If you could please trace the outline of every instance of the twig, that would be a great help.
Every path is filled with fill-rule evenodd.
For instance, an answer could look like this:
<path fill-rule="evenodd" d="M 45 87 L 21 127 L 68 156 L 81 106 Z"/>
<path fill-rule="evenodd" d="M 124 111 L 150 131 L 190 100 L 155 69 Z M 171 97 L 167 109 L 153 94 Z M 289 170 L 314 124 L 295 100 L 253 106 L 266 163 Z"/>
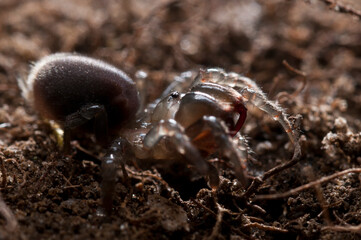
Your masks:
<path fill-rule="evenodd" d="M 269 170 L 264 174 L 262 178 L 254 178 L 254 179 L 251 184 L 247 190 L 243 195 L 243 197 L 247 199 L 257 190 L 260 185 L 264 183 L 264 181 L 276 174 L 288 168 L 289 168 L 298 163 L 301 156 L 301 147 L 299 143 L 299 141 L 298 140 L 295 144 L 295 148 L 293 156 L 291 160 L 285 163 L 279 165 Z"/>
<path fill-rule="evenodd" d="M 338 226 L 340 225 L 332 226 L 326 226 L 320 229 L 323 231 L 329 231 L 346 232 L 350 232 L 361 233 L 361 224 L 360 224 L 356 226 Z"/>
<path fill-rule="evenodd" d="M 296 74 L 301 76 L 305 78 L 307 75 L 306 73 L 293 67 L 285 60 L 283 60 L 282 63 L 288 70 L 295 73 Z M 305 85 L 305 81 L 303 84 L 303 89 Z"/>
<path fill-rule="evenodd" d="M 216 239 L 217 236 L 219 232 L 221 226 L 223 215 L 224 211 L 225 212 L 224 208 L 223 208 L 218 204 L 220 203 L 216 203 L 218 210 L 218 214 L 217 214 L 215 226 L 214 225 L 211 235 L 206 239 L 213 240 L 211 239 Z"/>
<path fill-rule="evenodd" d="M 200 207 L 204 209 L 211 214 L 216 217 L 217 217 L 217 215 L 214 211 L 209 208 L 205 206 L 201 203 L 199 202 L 195 199 L 191 198 L 190 200 Z"/>
<path fill-rule="evenodd" d="M 83 185 L 72 185 L 68 186 L 64 186 L 63 189 L 68 189 L 81 187 Z"/>
<path fill-rule="evenodd" d="M 272 226 L 268 226 L 260 223 L 254 222 L 253 223 L 245 224 L 244 227 L 252 228 L 253 227 L 257 228 L 261 230 L 268 231 L 279 232 L 286 233 L 289 231 L 285 229 Z"/>
<path fill-rule="evenodd" d="M 303 191 L 309 188 L 319 185 L 323 183 L 347 174 L 352 173 L 361 173 L 361 168 L 351 168 L 353 169 L 349 169 L 324 177 L 323 177 L 317 180 L 301 186 L 296 188 L 292 189 L 289 191 L 282 193 L 273 194 L 267 195 L 259 195 L 255 197 L 255 200 L 262 200 L 275 199 L 288 197 L 297 193 L 301 191 Z"/>
<path fill-rule="evenodd" d="M 330 0 L 320 0 L 326 4 L 335 11 L 352 15 L 356 17 L 360 20 L 361 20 L 361 11 L 360 11 L 349 5 L 345 5 L 339 2 L 340 1 Z M 310 2 L 309 0 L 305 0 L 305 2 Z"/>
<path fill-rule="evenodd" d="M 294 154 L 291 160 L 283 164 L 281 164 L 273 168 L 268 171 L 263 175 L 262 180 L 264 181 L 269 178 L 278 173 L 288 168 L 289 168 L 297 163 L 298 163 L 299 160 L 301 156 L 301 147 L 298 141 L 295 143 L 295 147 Z"/>
<path fill-rule="evenodd" d="M 84 148 L 76 141 L 75 140 L 73 144 L 75 147 L 76 148 L 82 152 L 86 154 L 92 158 L 93 159 L 89 160 L 99 165 L 101 165 L 101 161 L 98 157 L 98 156 L 95 155 L 91 152 Z"/>
<path fill-rule="evenodd" d="M 265 221 L 266 220 L 257 217 L 251 216 L 247 216 L 248 220 L 249 218 L 250 224 L 251 222 L 264 223 Z"/>

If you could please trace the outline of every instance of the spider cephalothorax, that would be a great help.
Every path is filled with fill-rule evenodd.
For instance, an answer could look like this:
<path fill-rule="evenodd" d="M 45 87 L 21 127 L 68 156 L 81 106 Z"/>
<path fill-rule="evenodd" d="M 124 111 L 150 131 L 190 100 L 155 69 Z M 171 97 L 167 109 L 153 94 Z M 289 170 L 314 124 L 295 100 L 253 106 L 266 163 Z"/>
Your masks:
<path fill-rule="evenodd" d="M 250 79 L 235 73 L 227 73 L 220 69 L 211 69 L 201 70 L 192 83 L 181 92 L 166 90 L 171 92 L 161 99 L 157 100 L 157 104 L 146 111 L 146 115 L 141 122 L 144 130 L 137 129 L 138 139 L 131 132 L 123 135 L 121 139 L 126 139 L 127 144 L 133 145 L 134 152 L 138 158 L 168 159 L 180 158 L 193 165 L 200 174 L 209 177 L 209 183 L 212 188 L 218 188 L 219 178 L 217 169 L 207 160 L 216 153 L 220 157 L 228 161 L 238 180 L 245 186 L 248 182 L 244 164 L 248 158 L 247 144 L 243 137 L 237 134 L 244 123 L 247 115 L 246 105 L 251 104 L 261 109 L 279 122 L 287 133 L 292 143 L 296 142 L 296 134 L 290 123 L 284 110 L 275 103 L 268 100 L 256 83 Z M 105 157 L 103 163 L 109 163 L 112 169 L 115 161 L 122 161 L 118 149 L 124 149 L 125 142 L 118 139 Z M 114 182 L 114 176 L 109 176 L 109 182 Z M 113 194 L 109 190 L 104 196 Z M 111 199 L 111 195 L 105 199 Z M 103 169 L 107 168 L 106 164 Z"/>

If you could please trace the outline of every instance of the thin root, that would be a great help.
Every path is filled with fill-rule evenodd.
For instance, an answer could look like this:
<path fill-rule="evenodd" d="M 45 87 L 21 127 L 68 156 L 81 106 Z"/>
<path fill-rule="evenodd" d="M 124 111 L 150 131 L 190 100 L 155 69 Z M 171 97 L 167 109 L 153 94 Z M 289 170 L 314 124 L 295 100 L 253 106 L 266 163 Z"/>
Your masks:
<path fill-rule="evenodd" d="M 353 169 L 349 169 L 324 177 L 323 177 L 317 180 L 301 186 L 296 188 L 292 189 L 289 191 L 282 193 L 273 194 L 267 195 L 259 195 L 255 197 L 255 200 L 265 200 L 272 199 L 285 198 L 293 195 L 297 193 L 305 190 L 309 188 L 314 187 L 321 184 L 350 173 L 361 173 L 361 168 L 351 168 Z"/>
<path fill-rule="evenodd" d="M 0 168 L 1 166 L 2 180 L 1 187 L 2 189 L 6 188 L 7 180 L 7 175 L 6 168 L 5 168 L 3 156 L 0 156 L 1 165 Z"/>
<path fill-rule="evenodd" d="M 338 12 L 349 14 L 356 17 L 360 20 L 361 20 L 361 11 L 358 10 L 349 5 L 345 5 L 340 2 L 342 1 L 328 0 L 320 0 L 322 1 L 326 4 L 332 9 Z M 306 0 L 304 1 L 308 2 L 310 1 Z"/>
<path fill-rule="evenodd" d="M 321 206 L 322 210 L 319 216 L 323 216 L 324 219 L 327 224 L 327 225 L 331 225 L 331 222 L 329 212 L 329 206 L 323 194 L 321 184 L 318 184 L 314 186 L 314 189 L 316 193 L 316 197 L 318 200 Z M 308 166 L 303 169 L 309 181 L 311 181 L 315 179 L 314 173 L 311 166 Z"/>
<path fill-rule="evenodd" d="M 215 239 L 217 236 L 218 231 L 219 233 L 220 224 L 223 223 L 230 227 L 232 230 L 234 232 L 248 240 L 253 240 L 255 239 L 240 231 L 240 230 L 233 227 L 228 223 L 224 221 L 223 220 L 223 213 L 226 212 L 232 215 L 239 215 L 242 213 L 234 213 L 227 209 L 222 207 L 216 201 L 216 205 L 218 209 L 218 213 L 217 215 L 214 211 L 207 207 L 202 204 L 196 200 L 195 199 L 191 199 L 192 203 L 193 202 L 200 207 L 204 209 L 212 215 L 216 217 L 216 223 L 213 229 L 211 235 L 206 239 Z"/>
<path fill-rule="evenodd" d="M 340 225 L 332 226 L 326 226 L 321 229 L 323 231 L 329 231 L 344 232 L 348 232 L 361 233 L 361 224 L 360 224 L 356 226 L 338 226 Z"/>
<path fill-rule="evenodd" d="M 275 167 L 269 170 L 265 173 L 264 174 L 262 178 L 257 177 L 256 179 L 255 177 L 251 184 L 247 190 L 243 195 L 244 198 L 247 199 L 254 193 L 258 190 L 258 187 L 264 183 L 264 181 L 280 172 L 293 166 L 299 162 L 301 155 L 301 147 L 299 143 L 299 141 L 295 142 L 295 148 L 294 153 L 292 159 L 285 163 L 278 165 Z"/>
<path fill-rule="evenodd" d="M 279 232 L 286 233 L 289 231 L 285 229 L 272 226 L 268 226 L 260 223 L 254 222 L 252 223 L 251 223 L 244 225 L 244 227 L 253 228 L 257 228 L 264 231 L 268 231 Z"/>
<path fill-rule="evenodd" d="M 281 92 L 277 94 L 276 98 L 278 102 L 283 102 L 283 99 L 286 98 L 292 100 L 296 97 L 305 89 L 307 82 L 307 74 L 304 72 L 293 67 L 285 60 L 283 60 L 282 63 L 288 70 L 300 76 L 301 76 L 301 83 L 302 83 L 293 93 Z"/>
<path fill-rule="evenodd" d="M 6 204 L 3 199 L 1 195 L 0 196 L 0 214 L 3 216 L 7 223 L 7 229 L 11 232 L 15 231 L 17 229 L 18 225 L 18 223 L 14 215 L 11 210 Z"/>
<path fill-rule="evenodd" d="M 124 166 L 126 167 L 124 168 L 126 171 L 127 172 L 134 176 L 147 177 L 152 178 L 158 181 L 164 185 L 164 186 L 169 187 L 168 183 L 160 177 L 154 174 L 150 173 L 147 171 L 141 172 L 139 173 L 132 170 L 128 167 Z"/>
<path fill-rule="evenodd" d="M 217 235 L 218 235 L 220 230 L 223 217 L 223 213 L 225 212 L 225 209 L 222 207 L 217 203 L 216 203 L 218 210 L 218 214 L 217 214 L 215 226 L 214 225 L 211 235 L 206 239 L 213 240 L 211 239 L 216 239 Z"/>

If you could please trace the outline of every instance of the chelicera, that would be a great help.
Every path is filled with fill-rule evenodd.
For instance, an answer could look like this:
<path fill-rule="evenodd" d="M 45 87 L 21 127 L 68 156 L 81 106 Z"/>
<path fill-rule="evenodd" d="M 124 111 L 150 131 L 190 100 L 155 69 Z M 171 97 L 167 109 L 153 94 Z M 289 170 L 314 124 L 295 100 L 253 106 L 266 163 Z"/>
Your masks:
<path fill-rule="evenodd" d="M 70 133 L 75 129 L 89 130 L 89 125 L 94 127 L 95 136 L 102 142 L 107 142 L 108 134 L 108 129 L 118 132 L 120 137 L 113 141 L 102 160 L 102 194 L 103 206 L 107 212 L 111 213 L 113 194 L 116 181 L 116 168 L 132 155 L 139 159 L 161 159 L 179 161 L 185 161 L 194 167 L 199 174 L 208 178 L 209 185 L 216 190 L 219 183 L 219 176 L 218 171 L 208 160 L 215 156 L 227 160 L 238 180 L 245 186 L 248 182 L 244 164 L 247 159 L 247 146 L 239 132 L 247 116 L 247 105 L 251 104 L 261 109 L 279 122 L 287 133 L 292 144 L 296 141 L 295 132 L 290 123 L 284 110 L 275 103 L 269 100 L 253 80 L 235 73 L 227 73 L 223 70 L 214 68 L 201 70 L 191 83 L 186 87 L 174 86 L 166 90 L 162 97 L 142 111 L 138 111 L 140 105 L 136 88 L 134 82 L 122 71 L 104 62 L 76 54 L 58 53 L 46 57 L 35 63 L 26 81 L 19 81 L 23 94 L 44 117 L 57 121 L 64 129 L 64 150 L 69 152 L 70 144 Z"/>

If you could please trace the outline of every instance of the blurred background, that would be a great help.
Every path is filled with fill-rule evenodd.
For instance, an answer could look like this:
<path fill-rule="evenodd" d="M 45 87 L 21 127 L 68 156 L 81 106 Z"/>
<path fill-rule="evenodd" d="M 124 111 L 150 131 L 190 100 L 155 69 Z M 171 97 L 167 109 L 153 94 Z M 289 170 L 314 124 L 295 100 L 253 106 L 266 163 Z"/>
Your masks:
<path fill-rule="evenodd" d="M 147 102 L 156 99 L 164 88 L 182 72 L 207 67 L 219 67 L 245 75 L 255 80 L 272 100 L 278 101 L 290 115 L 302 114 L 301 141 L 304 153 L 301 166 L 271 180 L 264 193 L 287 190 L 311 180 L 302 176 L 302 168 L 310 165 L 315 172 L 315 177 L 330 174 L 336 171 L 358 166 L 361 162 L 360 154 L 361 106 L 361 1 L 301 0 L 246 0 L 240 1 L 202 0 L 167 1 L 159 0 L 61 0 L 0 0 L 0 150 L 7 173 L 6 184 L 2 186 L 2 196 L 18 221 L 18 232 L 12 236 L 4 218 L 0 218 L 0 238 L 13 237 L 20 239 L 102 238 L 147 239 L 198 239 L 213 235 L 216 217 L 201 211 L 199 205 L 181 202 L 167 193 L 166 198 L 189 220 L 170 223 L 177 227 L 168 227 L 169 219 L 155 223 L 146 218 L 139 222 L 128 216 L 142 216 L 152 202 L 138 199 L 129 207 L 131 214 L 118 210 L 110 223 L 103 223 L 95 214 L 98 205 L 100 176 L 98 167 L 83 161 L 83 155 L 78 162 L 55 161 L 61 157 L 57 152 L 56 141 L 50 130 L 22 98 L 16 82 L 16 78 L 26 78 L 31 63 L 49 54 L 57 52 L 76 52 L 106 61 L 122 69 L 134 79 L 137 71 L 145 71 L 148 75 Z M 277 208 L 272 210 L 269 203 L 261 205 L 268 213 L 259 217 L 252 209 L 248 214 L 262 219 L 262 223 L 287 229 L 286 234 L 257 228 L 239 229 L 251 239 L 316 239 L 357 239 L 357 232 L 332 232 L 322 230 L 325 222 L 317 199 L 310 193 L 302 198 L 277 202 Z M 287 139 L 279 125 L 259 111 L 250 109 L 251 114 L 242 132 L 247 135 L 255 158 L 263 161 L 250 163 L 250 173 L 263 172 L 270 167 L 287 159 L 287 151 L 278 152 Z M 351 190 L 360 185 L 357 178 L 344 179 L 350 186 L 342 194 L 331 186 L 325 193 L 329 204 L 332 224 L 361 224 L 360 191 Z M 241 239 L 248 238 L 234 230 L 242 221 L 229 219 L 219 229 L 218 239 Z M 128 195 L 126 186 L 118 185 L 119 203 Z M 197 199 L 207 205 L 206 195 L 196 195 Z M 327 134 L 336 134 L 334 138 Z"/>

